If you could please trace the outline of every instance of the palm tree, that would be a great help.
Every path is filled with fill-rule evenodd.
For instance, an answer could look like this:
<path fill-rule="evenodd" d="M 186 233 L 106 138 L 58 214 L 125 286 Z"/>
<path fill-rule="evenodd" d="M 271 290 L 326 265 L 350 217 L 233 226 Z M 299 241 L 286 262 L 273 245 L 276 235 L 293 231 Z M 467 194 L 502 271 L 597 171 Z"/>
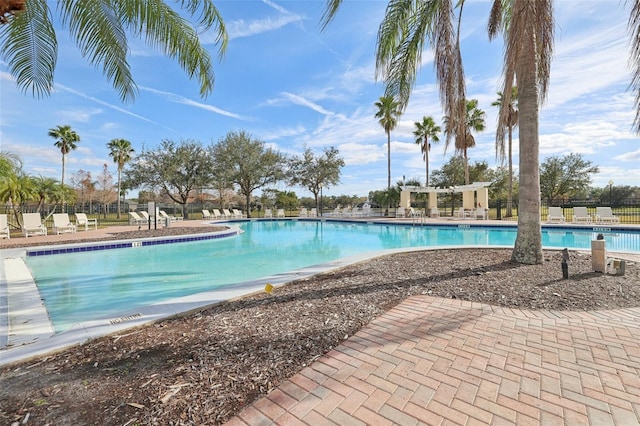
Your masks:
<path fill-rule="evenodd" d="M 464 119 L 462 127 L 448 116 L 443 117 L 446 138 L 445 143 L 445 153 L 452 137 L 454 139 L 456 152 L 462 154 L 464 159 L 465 179 L 465 184 L 469 184 L 468 161 L 468 149 L 474 147 L 476 144 L 472 131 L 479 132 L 485 130 L 485 112 L 478 108 L 478 100 L 472 99 L 466 102 Z M 458 133 L 459 129 L 463 129 L 463 133 Z"/>
<path fill-rule="evenodd" d="M 387 192 L 390 193 L 391 184 L 390 133 L 396 127 L 398 119 L 401 114 L 399 103 L 392 96 L 382 96 L 375 104 L 378 110 L 375 115 L 379 123 L 384 129 L 387 136 L 387 142 L 388 154 L 387 158 L 388 166 L 388 181 Z M 386 215 L 388 215 L 390 204 L 390 200 L 388 197 Z"/>
<path fill-rule="evenodd" d="M 47 135 L 57 140 L 53 145 L 60 149 L 62 156 L 62 171 L 61 184 L 64 185 L 65 167 L 65 156 L 71 151 L 77 148 L 77 143 L 80 142 L 80 136 L 68 125 L 60 125 L 49 130 Z"/>
<path fill-rule="evenodd" d="M 441 128 L 435 124 L 434 119 L 430 116 L 424 116 L 422 122 L 414 122 L 416 128 L 413 133 L 416 138 L 415 143 L 420 145 L 421 150 L 426 166 L 426 175 L 425 186 L 429 187 L 429 154 L 431 146 L 429 139 L 435 143 L 439 142 L 438 134 L 441 130 Z"/>
<path fill-rule="evenodd" d="M 121 194 L 121 174 L 125 164 L 132 160 L 132 154 L 135 152 L 128 140 L 122 139 L 112 139 L 107 145 L 110 151 L 109 154 L 117 165 L 118 171 L 118 177 L 117 192 L 118 196 L 117 217 L 120 218 L 121 214 L 120 198 Z"/>
<path fill-rule="evenodd" d="M 538 264 L 543 262 L 540 211 L 539 140 L 539 105 L 546 97 L 550 73 L 550 65 L 553 47 L 554 26 L 552 0 L 513 0 L 507 4 L 501 0 L 494 0 L 489 21 L 489 34 L 492 39 L 500 32 L 504 33 L 505 46 L 504 61 L 504 79 L 503 98 L 498 118 L 498 133 L 503 132 L 508 127 L 512 88 L 517 80 L 518 93 L 519 125 L 519 176 L 520 182 L 518 220 L 518 230 L 512 257 L 514 261 L 529 264 Z"/>
<path fill-rule="evenodd" d="M 513 171 L 512 148 L 512 136 L 513 130 L 518 124 L 517 93 L 517 87 L 512 87 L 511 102 L 507 105 L 508 111 L 508 116 L 507 121 L 505 124 L 508 131 L 508 152 L 506 156 L 508 159 L 508 173 L 509 177 L 508 188 L 508 195 L 506 211 L 506 217 L 512 217 L 513 183 Z M 503 162 L 505 158 L 505 153 L 504 132 L 497 132 L 496 137 L 496 156 Z M 502 92 L 498 92 L 498 99 L 491 104 L 500 108 L 501 108 L 504 101 L 504 97 Z M 501 139 L 498 139 L 498 133 L 500 133 Z"/>
<path fill-rule="evenodd" d="M 55 203 L 62 202 L 66 200 L 64 188 L 56 179 L 40 176 L 36 178 L 32 178 L 33 188 L 38 200 L 38 204 L 37 211 L 40 212 L 44 207 L 46 203 Z"/>
<path fill-rule="evenodd" d="M 228 40 L 225 26 L 221 16 L 211 0 L 192 0 L 178 2 L 180 11 L 174 10 L 162 0 L 152 1 L 151 5 L 135 0 L 115 1 L 66 1 L 56 2 L 60 21 L 69 31 L 84 57 L 93 65 L 101 68 L 124 102 L 134 100 L 137 90 L 127 59 L 129 49 L 127 36 L 133 34 L 144 39 L 150 46 L 158 48 L 169 57 L 176 60 L 189 76 L 197 78 L 200 85 L 200 94 L 204 97 L 212 91 L 214 79 L 210 55 L 205 47 L 201 45 L 198 35 L 214 27 L 219 56 L 223 56 Z M 20 89 L 39 97 L 48 95 L 52 91 L 58 46 L 48 1 L 39 0 L 22 0 L 9 3 L 12 7 L 0 9 L 0 51 Z M 187 15 L 198 19 L 195 28 L 181 15 Z"/>

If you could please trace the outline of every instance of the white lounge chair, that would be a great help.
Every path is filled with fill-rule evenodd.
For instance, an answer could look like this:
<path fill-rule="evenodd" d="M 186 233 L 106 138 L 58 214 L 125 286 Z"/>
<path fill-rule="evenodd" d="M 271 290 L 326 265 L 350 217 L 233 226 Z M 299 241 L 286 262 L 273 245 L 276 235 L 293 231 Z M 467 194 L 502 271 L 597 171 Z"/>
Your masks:
<path fill-rule="evenodd" d="M 590 215 L 588 214 L 587 209 L 586 207 L 574 207 L 573 210 L 573 222 L 576 223 L 591 223 L 592 219 Z"/>
<path fill-rule="evenodd" d="M 284 209 L 277 209 L 277 214 L 275 215 L 279 218 L 283 218 L 285 217 L 285 213 Z"/>
<path fill-rule="evenodd" d="M 272 218 L 273 216 L 272 210 L 268 208 L 264 210 L 264 217 L 267 218 Z"/>
<path fill-rule="evenodd" d="M 77 229 L 84 227 L 84 232 L 88 231 L 89 227 L 93 226 L 96 231 L 97 229 L 97 219 L 93 218 L 88 218 L 86 214 L 84 213 L 76 213 L 75 215 L 76 221 L 76 225 Z"/>
<path fill-rule="evenodd" d="M 317 209 L 315 208 L 311 208 L 311 210 L 309 212 L 308 217 L 317 217 Z"/>
<path fill-rule="evenodd" d="M 547 222 L 550 223 L 563 223 L 565 222 L 565 218 L 561 207 L 549 207 L 548 209 L 548 213 Z"/>
<path fill-rule="evenodd" d="M 222 209 L 222 216 L 226 219 L 231 219 L 233 216 L 229 210 L 227 209 Z"/>
<path fill-rule="evenodd" d="M 130 218 L 130 224 L 140 225 L 147 224 L 148 222 L 149 221 L 139 215 L 135 212 L 130 210 L 129 214 Z"/>
<path fill-rule="evenodd" d="M 237 209 L 232 209 L 233 214 L 232 212 L 234 218 L 238 219 L 247 218 L 247 215 L 243 214 L 243 213 L 241 210 Z"/>
<path fill-rule="evenodd" d="M 462 207 L 461 206 L 458 210 L 454 211 L 453 216 L 453 217 L 458 218 L 466 218 L 469 216 L 466 210 Z"/>
<path fill-rule="evenodd" d="M 440 213 L 438 208 L 436 207 L 432 207 L 430 210 L 429 216 L 432 218 L 438 218 L 440 217 Z"/>
<path fill-rule="evenodd" d="M 612 213 L 611 207 L 596 207 L 596 222 L 601 224 L 604 223 L 620 223 L 620 219 Z"/>
<path fill-rule="evenodd" d="M 23 222 L 22 229 L 23 233 L 26 237 L 34 235 L 47 235 L 47 230 L 46 226 L 42 223 L 40 213 L 23 213 L 22 216 Z"/>
<path fill-rule="evenodd" d="M 159 214 L 161 219 L 168 219 L 171 221 L 169 222 L 174 222 L 183 220 L 183 217 L 172 216 L 168 215 L 165 211 L 161 210 L 159 210 Z"/>
<path fill-rule="evenodd" d="M 10 239 L 10 228 L 9 230 L 7 215 L 5 214 L 0 214 L 0 238 L 5 238 Z"/>
<path fill-rule="evenodd" d="M 204 220 L 211 219 L 213 218 L 212 214 L 207 209 L 203 209 L 202 211 L 202 215 Z"/>
<path fill-rule="evenodd" d="M 488 218 L 488 214 L 487 210 L 481 207 L 477 207 L 473 212 L 473 218 L 478 220 L 487 220 Z"/>
<path fill-rule="evenodd" d="M 220 219 L 222 218 L 222 214 L 220 213 L 219 209 L 213 209 L 212 218 L 215 219 Z"/>
<path fill-rule="evenodd" d="M 301 208 L 299 213 L 299 217 L 308 217 L 308 210 L 305 208 Z"/>
<path fill-rule="evenodd" d="M 396 210 L 395 218 L 404 218 L 406 215 L 405 210 L 406 209 L 402 207 L 398 207 Z"/>
<path fill-rule="evenodd" d="M 76 233 L 76 226 L 71 223 L 68 213 L 57 213 L 53 215 L 53 220 L 54 224 L 53 228 L 54 232 L 58 235 L 62 233 Z"/>
<path fill-rule="evenodd" d="M 408 217 L 414 218 L 417 217 L 423 217 L 423 213 L 421 210 L 417 210 L 412 207 L 409 210 Z"/>

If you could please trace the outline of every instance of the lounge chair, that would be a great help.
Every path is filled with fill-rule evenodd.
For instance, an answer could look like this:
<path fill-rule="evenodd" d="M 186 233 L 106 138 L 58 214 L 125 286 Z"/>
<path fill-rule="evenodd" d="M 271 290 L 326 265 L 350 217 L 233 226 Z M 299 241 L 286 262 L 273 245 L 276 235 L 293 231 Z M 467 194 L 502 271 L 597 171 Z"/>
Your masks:
<path fill-rule="evenodd" d="M 76 226 L 79 230 L 80 227 L 84 227 L 84 232 L 88 231 L 89 227 L 89 226 L 93 226 L 96 231 L 97 229 L 97 219 L 93 218 L 89 219 L 85 213 L 77 213 L 75 214 L 76 222 Z"/>
<path fill-rule="evenodd" d="M 365 203 L 362 208 L 362 215 L 363 217 L 367 217 L 371 215 L 371 205 L 367 203 Z"/>
<path fill-rule="evenodd" d="M 238 219 L 247 218 L 247 215 L 243 214 L 244 213 L 240 210 L 238 209 L 232 209 L 233 215 L 234 218 Z"/>
<path fill-rule="evenodd" d="M 264 217 L 267 218 L 272 218 L 273 216 L 272 210 L 270 208 L 266 208 L 264 212 Z"/>
<path fill-rule="evenodd" d="M 220 219 L 222 218 L 222 214 L 220 213 L 219 209 L 213 209 L 212 218 L 215 219 Z"/>
<path fill-rule="evenodd" d="M 212 214 L 208 211 L 210 210 L 203 209 L 202 211 L 202 215 L 204 220 L 211 219 L 213 218 Z"/>
<path fill-rule="evenodd" d="M 436 207 L 432 207 L 430 210 L 429 217 L 434 218 L 438 218 L 440 217 L 440 213 L 438 208 Z"/>
<path fill-rule="evenodd" d="M 423 217 L 423 212 L 420 210 L 415 210 L 412 206 L 409 210 L 408 217 L 414 218 L 417 217 Z"/>
<path fill-rule="evenodd" d="M 53 215 L 53 220 L 54 224 L 53 228 L 54 232 L 58 235 L 62 233 L 76 233 L 76 226 L 71 223 L 68 213 L 57 213 Z"/>
<path fill-rule="evenodd" d="M 277 209 L 277 215 L 276 213 L 277 218 L 284 218 L 285 216 L 285 210 L 283 209 Z"/>
<path fill-rule="evenodd" d="M 574 207 L 573 210 L 573 222 L 576 223 L 591 223 L 592 219 L 590 215 L 588 214 L 587 209 L 586 207 Z"/>
<path fill-rule="evenodd" d="M 226 219 L 231 219 L 233 216 L 229 210 L 227 209 L 222 209 L 222 216 Z"/>
<path fill-rule="evenodd" d="M 47 230 L 46 225 L 42 224 L 41 217 L 39 213 L 23 213 L 22 217 L 23 221 L 22 230 L 25 237 L 33 235 L 47 235 Z"/>
<path fill-rule="evenodd" d="M 168 219 L 172 222 L 180 221 L 184 220 L 182 216 L 172 216 L 168 215 L 165 211 L 161 210 L 159 210 L 159 214 L 161 219 Z"/>
<path fill-rule="evenodd" d="M 396 210 L 395 217 L 398 218 L 403 218 L 406 216 L 405 209 L 402 207 L 398 207 Z"/>
<path fill-rule="evenodd" d="M 548 213 L 547 222 L 550 223 L 563 223 L 565 222 L 565 218 L 561 207 L 549 207 L 548 209 Z"/>
<path fill-rule="evenodd" d="M 317 209 L 315 208 L 311 208 L 311 210 L 309 212 L 308 217 L 317 217 Z"/>
<path fill-rule="evenodd" d="M 596 207 L 596 214 L 595 218 L 597 223 L 620 223 L 620 219 L 612 213 L 611 207 Z"/>
<path fill-rule="evenodd" d="M 5 214 L 0 214 L 0 238 L 5 238 L 10 239 L 10 230 L 8 224 L 7 215 Z"/>
<path fill-rule="evenodd" d="M 148 224 L 148 220 L 147 220 L 139 215 L 135 212 L 130 210 L 129 214 L 130 218 L 130 224 L 140 225 L 147 224 Z"/>
<path fill-rule="evenodd" d="M 466 210 L 462 207 L 461 206 L 458 210 L 454 211 L 453 216 L 453 217 L 458 218 L 466 218 L 469 216 Z"/>
<path fill-rule="evenodd" d="M 301 208 L 299 213 L 299 217 L 308 217 L 308 210 L 305 208 Z"/>
<path fill-rule="evenodd" d="M 474 219 L 478 220 L 487 220 L 488 218 L 487 210 L 481 207 L 477 207 L 472 213 Z"/>

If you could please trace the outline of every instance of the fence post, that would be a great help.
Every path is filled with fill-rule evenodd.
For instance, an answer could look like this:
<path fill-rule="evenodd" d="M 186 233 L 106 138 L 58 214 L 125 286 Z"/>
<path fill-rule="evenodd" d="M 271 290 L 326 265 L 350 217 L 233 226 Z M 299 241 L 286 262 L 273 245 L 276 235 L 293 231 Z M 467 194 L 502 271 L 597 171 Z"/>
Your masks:
<path fill-rule="evenodd" d="M 501 210 L 502 209 L 501 204 L 501 200 L 497 200 L 497 214 L 496 218 L 497 220 L 501 220 L 502 219 L 502 215 Z"/>

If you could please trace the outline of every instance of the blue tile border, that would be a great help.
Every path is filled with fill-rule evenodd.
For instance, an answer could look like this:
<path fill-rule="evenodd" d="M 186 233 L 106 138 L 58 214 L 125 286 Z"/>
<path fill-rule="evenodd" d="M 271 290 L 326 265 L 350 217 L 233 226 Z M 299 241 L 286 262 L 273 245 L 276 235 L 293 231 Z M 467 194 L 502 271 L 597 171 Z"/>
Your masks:
<path fill-rule="evenodd" d="M 90 243 L 81 246 L 75 245 L 76 246 L 68 245 L 54 248 L 26 250 L 26 256 L 30 257 L 83 252 L 127 248 L 135 248 L 158 245 L 207 240 L 225 238 L 237 235 L 242 232 L 239 229 L 235 228 L 227 231 L 203 234 L 194 234 L 190 236 L 166 237 L 161 237 L 123 241 L 118 241 Z"/>

